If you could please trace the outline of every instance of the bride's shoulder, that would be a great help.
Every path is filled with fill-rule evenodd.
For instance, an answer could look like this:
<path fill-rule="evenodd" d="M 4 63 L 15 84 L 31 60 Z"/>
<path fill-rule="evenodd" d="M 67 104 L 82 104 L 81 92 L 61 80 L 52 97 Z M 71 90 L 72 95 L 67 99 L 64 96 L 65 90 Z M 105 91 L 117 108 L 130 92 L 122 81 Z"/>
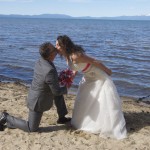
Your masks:
<path fill-rule="evenodd" d="M 81 59 L 84 54 L 77 52 L 79 53 L 73 53 L 71 56 L 72 60 L 77 61 Z"/>

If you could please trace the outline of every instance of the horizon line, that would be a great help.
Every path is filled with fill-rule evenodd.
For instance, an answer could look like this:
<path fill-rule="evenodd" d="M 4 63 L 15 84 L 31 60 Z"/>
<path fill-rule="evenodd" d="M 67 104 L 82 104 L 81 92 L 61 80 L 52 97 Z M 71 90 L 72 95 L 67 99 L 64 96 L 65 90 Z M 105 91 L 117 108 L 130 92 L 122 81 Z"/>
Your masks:
<path fill-rule="evenodd" d="M 150 17 L 150 15 L 126 15 L 112 16 L 96 16 L 98 17 L 92 16 L 73 16 L 65 14 L 61 14 L 57 13 L 59 14 L 55 13 L 44 13 L 42 14 L 0 14 L 1 15 L 7 15 L 5 16 L 14 15 L 27 16 L 34 16 L 47 15 L 62 15 L 74 18 L 85 17 L 98 18 L 109 17 L 113 18 L 114 17 Z"/>

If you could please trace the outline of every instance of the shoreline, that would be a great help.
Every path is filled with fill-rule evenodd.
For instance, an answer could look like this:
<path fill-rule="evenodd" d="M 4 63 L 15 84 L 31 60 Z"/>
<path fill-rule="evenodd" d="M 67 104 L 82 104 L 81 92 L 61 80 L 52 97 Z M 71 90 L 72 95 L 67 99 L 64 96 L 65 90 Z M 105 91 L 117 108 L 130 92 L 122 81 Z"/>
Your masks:
<path fill-rule="evenodd" d="M 0 132 L 0 138 L 1 136 L 0 145 L 0 149 L 4 150 L 5 149 L 35 150 L 42 149 L 63 150 L 70 149 L 74 150 L 76 149 L 81 150 L 85 149 L 98 150 L 96 149 L 106 150 L 104 149 L 111 150 L 113 149 L 118 150 L 124 150 L 143 149 L 148 150 L 150 146 L 149 140 L 150 138 L 150 108 L 146 106 L 141 105 L 134 100 L 126 97 L 121 97 L 122 101 L 123 99 L 122 108 L 124 113 L 128 135 L 127 139 L 119 140 L 99 137 L 98 135 L 77 130 L 73 129 L 70 124 L 62 125 L 58 125 L 56 122 L 58 118 L 57 115 L 55 105 L 48 111 L 44 112 L 40 125 L 40 129 L 39 132 L 27 133 L 18 129 L 10 129 L 6 128 L 3 132 Z M 26 106 L 26 99 L 28 92 L 28 87 L 25 86 L 19 83 L 4 83 L 0 82 L 0 112 L 7 110 L 9 114 L 25 119 L 27 119 L 28 115 L 28 110 Z M 68 116 L 71 118 L 74 104 L 75 96 L 69 94 L 64 96 L 65 100 L 68 110 Z"/>
<path fill-rule="evenodd" d="M 140 104 L 143 104 L 149 106 L 150 105 L 150 95 L 148 96 L 144 97 L 146 98 L 143 97 L 135 98 L 137 97 L 125 96 L 121 96 L 121 95 L 119 96 L 123 99 L 131 99 L 135 101 Z M 11 84 L 11 83 L 14 84 L 22 85 L 28 88 L 30 87 L 31 83 L 29 84 L 30 83 L 26 83 L 22 81 L 0 81 L 0 83 Z M 75 96 L 77 91 L 77 89 L 78 88 L 74 87 L 68 90 L 68 95 L 71 95 Z M 149 97 L 149 99 L 148 100 L 144 100 L 147 98 L 145 97 Z M 73 91 L 73 89 L 75 89 L 76 88 L 76 91 Z"/>
<path fill-rule="evenodd" d="M 133 97 L 124 96 L 120 96 L 120 98 L 121 98 L 123 102 L 128 102 L 133 101 L 138 105 L 143 105 L 147 107 L 150 107 L 150 101 L 145 101 L 139 100 Z M 8 81 L 3 81 L 5 82 L 0 81 L 0 85 L 1 85 L 5 84 L 3 85 L 7 84 L 5 85 L 9 84 L 7 85 L 12 84 L 20 86 L 23 86 L 28 90 L 30 86 L 30 84 L 27 84 L 23 82 L 13 81 L 12 82 Z M 77 95 L 73 92 L 71 91 L 70 90 L 66 96 L 70 95 L 74 97 Z"/>

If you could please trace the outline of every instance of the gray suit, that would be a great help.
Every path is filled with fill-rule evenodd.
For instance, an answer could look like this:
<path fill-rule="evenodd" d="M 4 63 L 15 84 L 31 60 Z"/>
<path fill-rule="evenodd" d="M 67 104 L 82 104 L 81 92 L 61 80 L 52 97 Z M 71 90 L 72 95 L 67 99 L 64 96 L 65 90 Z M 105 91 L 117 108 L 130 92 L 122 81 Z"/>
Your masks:
<path fill-rule="evenodd" d="M 48 110 L 52 107 L 53 103 L 53 99 L 54 100 L 57 110 L 59 117 L 62 117 L 66 115 L 67 113 L 66 105 L 65 104 L 63 94 L 66 94 L 67 92 L 67 88 L 65 87 L 60 87 L 59 84 L 58 79 L 58 75 L 55 67 L 53 63 L 46 60 L 45 61 L 42 57 L 36 62 L 35 66 L 33 80 L 31 86 L 29 90 L 27 101 L 27 106 L 29 109 L 29 114 L 28 121 L 23 120 L 9 115 L 7 117 L 7 126 L 10 128 L 19 128 L 23 130 L 28 132 L 35 131 L 38 129 L 43 112 Z"/>

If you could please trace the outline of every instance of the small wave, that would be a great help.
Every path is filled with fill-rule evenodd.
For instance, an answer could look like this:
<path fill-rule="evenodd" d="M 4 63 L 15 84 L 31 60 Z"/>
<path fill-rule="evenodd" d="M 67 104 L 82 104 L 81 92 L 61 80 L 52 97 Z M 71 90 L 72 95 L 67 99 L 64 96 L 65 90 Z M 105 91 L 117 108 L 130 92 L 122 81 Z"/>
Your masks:
<path fill-rule="evenodd" d="M 13 45 L 9 45 L 9 48 L 15 48 L 17 46 Z"/>
<path fill-rule="evenodd" d="M 123 86 L 125 86 L 126 88 L 137 87 L 140 85 L 136 83 L 133 84 L 132 81 L 130 81 L 124 78 L 125 79 L 119 79 L 121 80 L 118 79 L 113 81 L 118 85 Z"/>
<path fill-rule="evenodd" d="M 145 50 L 150 50 L 150 47 L 141 47 Z"/>
<path fill-rule="evenodd" d="M 24 50 L 26 48 L 24 47 L 20 47 L 19 50 Z"/>
<path fill-rule="evenodd" d="M 0 41 L 4 41 L 8 38 L 0 38 Z"/>
<path fill-rule="evenodd" d="M 16 78 L 5 76 L 4 75 L 0 75 L 0 82 L 18 82 L 28 84 L 32 83 L 30 82 L 32 81 L 27 81 Z"/>
<path fill-rule="evenodd" d="M 9 64 L 5 64 L 2 66 L 6 68 L 6 69 L 10 68 L 11 69 L 15 69 L 27 71 L 31 71 L 32 73 L 33 69 L 28 67 L 18 66 Z"/>
<path fill-rule="evenodd" d="M 140 59 L 139 55 L 137 59 L 135 54 L 134 56 L 129 54 L 128 56 L 118 55 L 115 56 L 111 55 L 110 55 L 105 58 L 109 59 L 113 59 L 122 62 L 120 61 L 124 60 L 122 61 L 127 60 L 125 61 L 129 60 L 133 62 L 145 62 L 149 63 L 150 61 L 149 56 L 141 56 L 141 57 Z M 127 63 L 128 65 L 128 62 Z"/>

